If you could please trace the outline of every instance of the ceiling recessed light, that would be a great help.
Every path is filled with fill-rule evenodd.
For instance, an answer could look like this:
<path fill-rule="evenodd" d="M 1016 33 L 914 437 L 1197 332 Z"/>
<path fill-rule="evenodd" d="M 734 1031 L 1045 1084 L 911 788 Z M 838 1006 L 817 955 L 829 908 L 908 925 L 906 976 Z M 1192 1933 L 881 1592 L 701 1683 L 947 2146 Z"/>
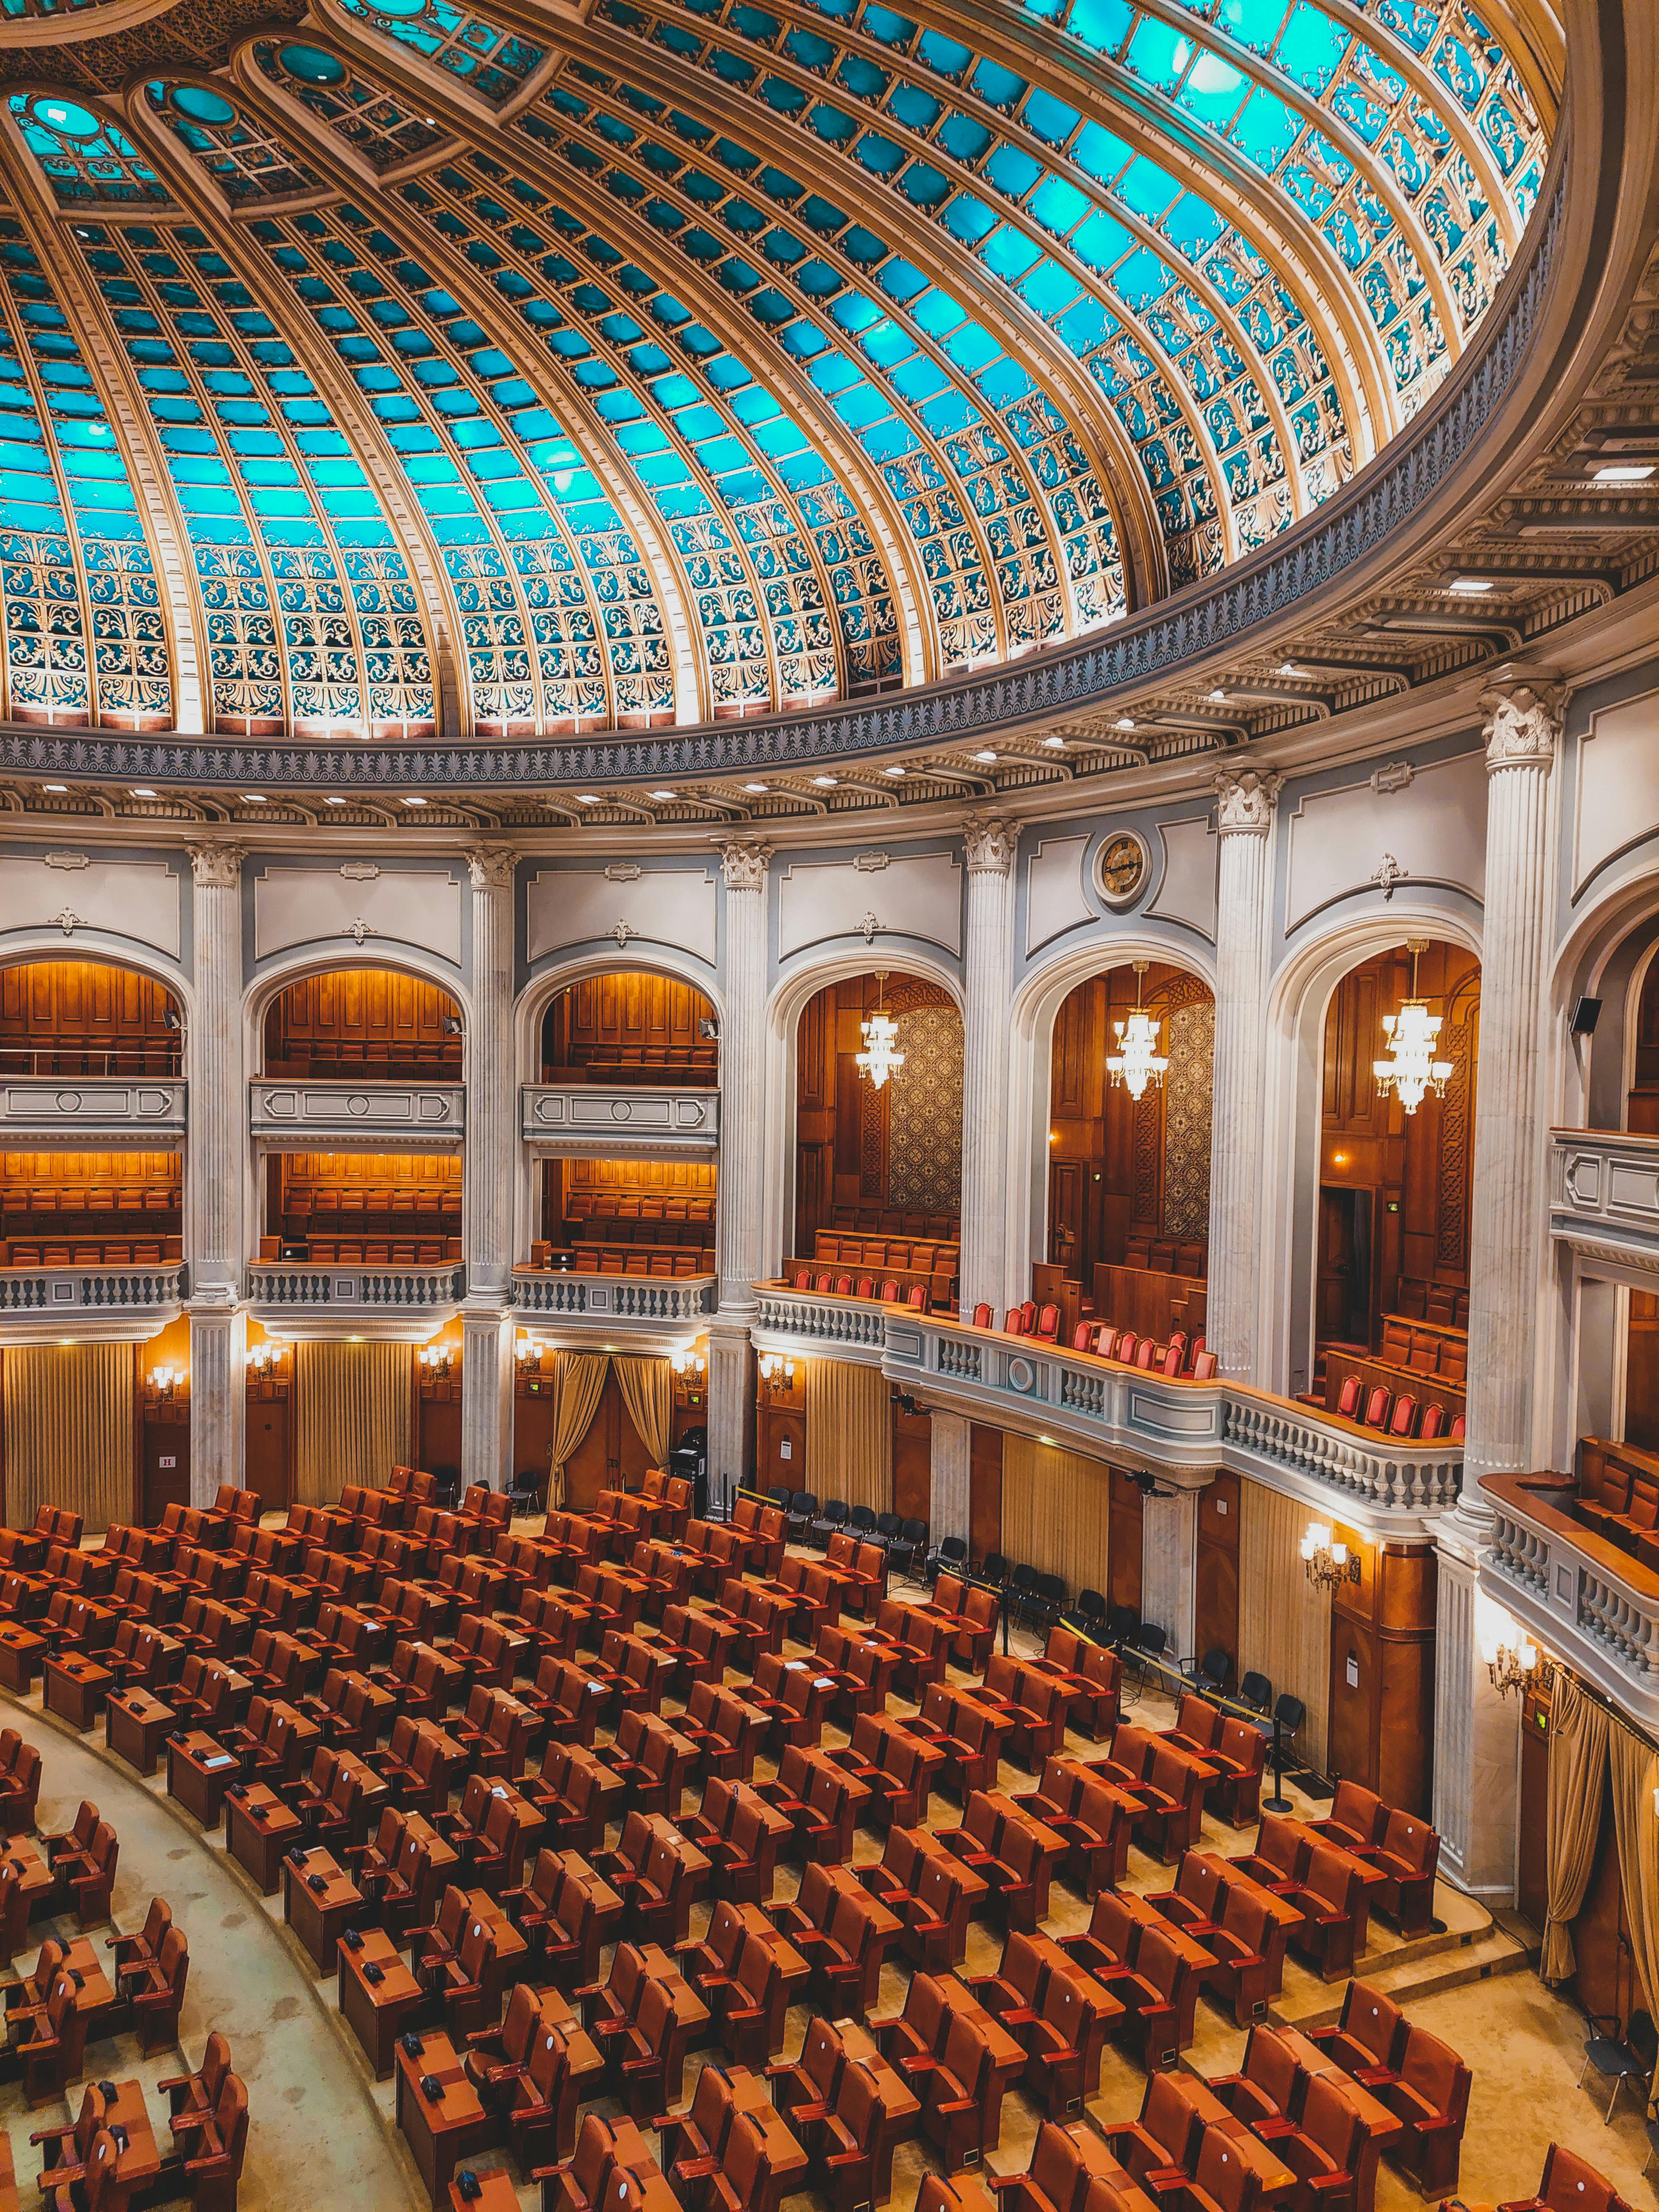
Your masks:
<path fill-rule="evenodd" d="M 1056 734 L 1052 734 L 1042 739 L 1043 745 L 1049 749 L 1063 749 L 1067 742 L 1065 738 Z"/>
<path fill-rule="evenodd" d="M 1136 726 L 1133 718 L 1127 715 L 1122 715 L 1116 720 L 1115 727 L 1121 731 L 1133 731 Z"/>
<path fill-rule="evenodd" d="M 831 775 L 821 775 L 812 778 L 813 784 L 819 787 L 832 787 L 837 786 L 838 779 Z"/>
<path fill-rule="evenodd" d="M 998 757 L 994 750 L 987 749 L 976 751 L 973 757 L 976 762 L 982 763 L 994 763 Z"/>
<path fill-rule="evenodd" d="M 333 807 L 344 806 L 348 802 L 343 796 L 330 794 L 325 797 L 325 804 Z"/>
<path fill-rule="evenodd" d="M 1595 471 L 1594 481 L 1601 483 L 1632 483 L 1646 482 L 1656 474 L 1656 465 L 1627 463 L 1604 465 Z"/>
<path fill-rule="evenodd" d="M 1228 696 L 1224 689 L 1218 687 L 1211 690 L 1207 696 L 1212 702 L 1224 703 Z"/>
<path fill-rule="evenodd" d="M 767 793 L 770 787 L 767 785 L 760 782 L 748 782 L 743 787 L 745 792 L 753 794 L 763 794 Z"/>
<path fill-rule="evenodd" d="M 1303 673 L 1295 663 L 1287 661 L 1279 665 L 1278 672 L 1282 676 L 1291 678 L 1296 678 Z"/>
<path fill-rule="evenodd" d="M 577 803 L 586 805 L 595 805 L 604 803 L 600 796 L 597 794 L 581 794 L 578 796 Z"/>
<path fill-rule="evenodd" d="M 243 793 L 241 797 L 243 803 L 262 805 L 269 803 L 264 794 L 252 793 Z"/>
<path fill-rule="evenodd" d="M 663 802 L 672 801 L 678 795 L 673 790 L 660 789 L 652 792 L 649 795 L 655 801 Z"/>
<path fill-rule="evenodd" d="M 41 786 L 44 792 L 55 794 L 64 794 L 68 792 L 69 787 L 58 783 L 50 783 Z"/>
<path fill-rule="evenodd" d="M 136 799 L 150 799 L 156 798 L 157 793 L 151 787 L 132 787 L 129 794 Z"/>
<path fill-rule="evenodd" d="M 424 807 L 429 803 L 424 796 L 405 794 L 404 799 L 404 805 L 411 807 Z"/>
<path fill-rule="evenodd" d="M 901 778 L 906 775 L 906 769 L 902 766 L 895 764 L 884 767 L 884 773 L 890 777 Z"/>
<path fill-rule="evenodd" d="M 1492 580 L 1466 575 L 1452 578 L 1448 587 L 1452 593 L 1465 596 L 1481 596 L 1492 592 L 1493 586 Z"/>

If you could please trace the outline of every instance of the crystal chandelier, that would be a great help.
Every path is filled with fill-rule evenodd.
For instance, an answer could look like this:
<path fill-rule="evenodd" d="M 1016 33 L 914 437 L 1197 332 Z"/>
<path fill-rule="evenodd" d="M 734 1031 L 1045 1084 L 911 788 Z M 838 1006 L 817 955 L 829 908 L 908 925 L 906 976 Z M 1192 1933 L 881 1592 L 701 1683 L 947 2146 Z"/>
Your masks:
<path fill-rule="evenodd" d="M 1139 1100 L 1149 1082 L 1158 1085 L 1168 1064 L 1167 1058 L 1159 1055 L 1160 1023 L 1142 1008 L 1142 981 L 1149 963 L 1140 960 L 1133 964 L 1137 981 L 1136 1007 L 1126 1021 L 1113 1024 L 1119 1051 L 1105 1061 L 1113 1085 L 1127 1089 L 1133 1099 Z"/>
<path fill-rule="evenodd" d="M 905 1054 L 895 1049 L 897 1041 L 896 1024 L 884 1012 L 879 994 L 877 1011 L 860 1024 L 866 1049 L 855 1054 L 855 1064 L 860 1076 L 868 1078 L 873 1087 L 879 1090 L 891 1075 L 896 1075 L 904 1064 Z M 884 971 L 878 971 L 878 981 L 884 994 Z"/>
<path fill-rule="evenodd" d="M 1395 1093 L 1407 1115 L 1413 1115 L 1425 1091 L 1431 1089 L 1438 1097 L 1453 1072 L 1453 1063 L 1432 1057 L 1443 1017 L 1429 1013 L 1427 1002 L 1417 995 L 1418 962 L 1426 939 L 1408 941 L 1413 961 L 1412 993 L 1395 1014 L 1382 1017 L 1382 1025 L 1391 1056 L 1373 1061 L 1373 1075 L 1381 1093 Z"/>

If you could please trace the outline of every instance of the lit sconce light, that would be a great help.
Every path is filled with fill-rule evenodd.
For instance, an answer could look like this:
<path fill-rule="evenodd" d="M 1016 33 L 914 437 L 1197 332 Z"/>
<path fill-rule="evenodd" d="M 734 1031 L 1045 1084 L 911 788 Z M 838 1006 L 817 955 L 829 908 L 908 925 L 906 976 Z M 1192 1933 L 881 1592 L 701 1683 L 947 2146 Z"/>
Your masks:
<path fill-rule="evenodd" d="M 1345 1543 L 1334 1540 L 1331 1526 L 1313 1521 L 1310 1524 L 1298 1547 L 1307 1579 L 1317 1588 L 1333 1591 L 1345 1580 L 1359 1580 L 1358 1559 L 1351 1556 Z"/>
<path fill-rule="evenodd" d="M 447 1345 L 429 1344 L 418 1348 L 417 1361 L 428 1374 L 436 1379 L 447 1378 L 452 1363 L 450 1349 Z"/>
<path fill-rule="evenodd" d="M 795 1363 L 793 1358 L 771 1353 L 762 1356 L 758 1363 L 760 1374 L 769 1383 L 780 1378 L 786 1388 L 793 1388 L 795 1371 Z"/>
<path fill-rule="evenodd" d="M 161 1398 L 171 1399 L 186 1379 L 188 1370 L 167 1366 L 159 1366 L 152 1370 L 150 1378 L 151 1387 Z"/>
<path fill-rule="evenodd" d="M 1553 1670 L 1528 1635 L 1504 1608 L 1480 1595 L 1478 1601 L 1477 1638 L 1492 1685 L 1503 1697 L 1516 1690 L 1524 1694 L 1532 1686 L 1546 1692 L 1553 1686 Z"/>
<path fill-rule="evenodd" d="M 706 1357 L 693 1346 L 680 1348 L 670 1355 L 671 1366 L 676 1376 L 702 1376 L 706 1371 Z"/>
<path fill-rule="evenodd" d="M 250 1348 L 246 1356 L 246 1366 L 250 1372 L 259 1376 L 266 1375 L 275 1364 L 279 1355 L 277 1347 L 267 1342 Z"/>

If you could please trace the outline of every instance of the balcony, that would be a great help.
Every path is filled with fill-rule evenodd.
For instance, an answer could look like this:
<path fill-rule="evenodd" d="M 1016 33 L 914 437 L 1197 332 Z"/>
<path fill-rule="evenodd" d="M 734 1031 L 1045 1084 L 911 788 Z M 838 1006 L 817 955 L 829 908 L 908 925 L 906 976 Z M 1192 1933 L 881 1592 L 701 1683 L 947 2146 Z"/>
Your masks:
<path fill-rule="evenodd" d="M 619 1340 L 637 1340 L 645 1348 L 660 1350 L 664 1338 L 680 1338 L 700 1328 L 716 1304 L 717 1279 L 712 1276 L 670 1279 L 613 1276 L 519 1269 L 514 1276 L 514 1305 L 526 1327 L 557 1325 L 560 1340 L 580 1343 L 590 1338 L 626 1347 Z"/>
<path fill-rule="evenodd" d="M 53 1146 L 92 1149 L 136 1147 L 162 1149 L 183 1142 L 186 1127 L 186 1085 L 182 1079 L 129 1076 L 18 1076 L 0 1074 L 0 1143 L 21 1147 Z"/>
<path fill-rule="evenodd" d="M 302 1150 L 366 1150 L 379 1152 L 410 1147 L 437 1152 L 460 1145 L 465 1131 L 465 1091 L 464 1085 L 365 1080 L 255 1079 L 250 1085 L 250 1133 L 262 1145 Z"/>
<path fill-rule="evenodd" d="M 766 1286 L 758 1290 L 754 1337 L 758 1348 L 873 1364 L 930 1404 L 997 1425 L 1047 1435 L 1070 1449 L 1144 1469 L 1229 1470 L 1276 1487 L 1327 1513 L 1352 1512 L 1399 1536 L 1426 1534 L 1434 1517 L 1454 1505 L 1461 1488 L 1462 1446 L 1449 1440 L 1394 1440 L 1328 1413 L 1217 1378 L 1206 1383 L 1165 1377 L 1027 1338 L 1014 1338 L 902 1308 Z"/>
<path fill-rule="evenodd" d="M 343 1332 L 377 1340 L 422 1342 L 455 1315 L 465 1292 L 465 1270 L 463 1265 L 426 1265 L 255 1262 L 248 1270 L 248 1297 L 252 1316 L 275 1334 L 291 1340 L 338 1339 Z"/>
<path fill-rule="evenodd" d="M 1553 1236 L 1587 1261 L 1646 1278 L 1659 1273 L 1659 1138 L 1610 1132 L 1556 1129 L 1552 1132 L 1551 1201 Z"/>
<path fill-rule="evenodd" d="M 71 1334 L 76 1341 L 144 1341 L 182 1315 L 187 1276 L 181 1262 L 170 1261 L 148 1265 L 0 1268 L 0 1342 L 25 1343 Z"/>
<path fill-rule="evenodd" d="M 523 1140 L 541 1154 L 602 1152 L 611 1158 L 630 1154 L 711 1158 L 719 1145 L 720 1094 L 718 1090 L 592 1084 L 563 1085 L 527 1085 L 520 1088 Z"/>
<path fill-rule="evenodd" d="M 1480 1586 L 1510 1611 L 1522 1626 L 1650 1732 L 1659 1732 L 1659 1578 L 1614 1546 L 1572 1519 L 1566 1505 L 1574 1490 L 1570 1477 L 1484 1476 L 1480 1487 L 1496 1515 L 1492 1545 L 1480 1564 Z"/>

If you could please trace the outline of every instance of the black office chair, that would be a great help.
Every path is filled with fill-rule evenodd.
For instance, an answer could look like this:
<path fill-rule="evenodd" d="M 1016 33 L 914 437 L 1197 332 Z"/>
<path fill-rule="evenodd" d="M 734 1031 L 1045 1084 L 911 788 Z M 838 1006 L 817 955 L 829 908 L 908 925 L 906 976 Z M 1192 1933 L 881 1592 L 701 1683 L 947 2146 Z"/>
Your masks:
<path fill-rule="evenodd" d="M 901 1572 L 913 1578 L 916 1577 L 918 1561 L 925 1559 L 927 1548 L 927 1524 L 920 1519 L 909 1518 L 902 1522 L 900 1532 L 890 1546 L 889 1558 Z"/>
<path fill-rule="evenodd" d="M 786 1521 L 786 1539 L 790 1542 L 807 1541 L 811 1526 L 819 1509 L 819 1501 L 815 1494 L 803 1491 L 798 1491 L 793 1495 Z"/>
<path fill-rule="evenodd" d="M 848 1518 L 848 1508 L 844 1501 L 832 1499 L 824 1504 L 822 1513 L 813 1522 L 808 1533 L 808 1540 L 822 1550 L 826 1550 L 832 1537 L 846 1528 Z"/>
<path fill-rule="evenodd" d="M 928 1586 L 934 1584 L 942 1571 L 965 1573 L 968 1564 L 968 1548 L 965 1540 L 957 1537 L 945 1537 L 927 1559 L 922 1577 Z"/>
<path fill-rule="evenodd" d="M 1218 1695 L 1223 1693 L 1231 1675 L 1233 1664 L 1231 1655 L 1220 1647 L 1215 1647 L 1206 1652 L 1197 1668 L 1196 1681 L 1199 1690 Z"/>
<path fill-rule="evenodd" d="M 1093 1589 L 1085 1589 L 1079 1592 L 1077 1603 L 1064 1617 L 1067 1625 L 1097 1642 L 1103 1640 L 1107 1632 L 1108 1609 L 1103 1595 Z"/>
<path fill-rule="evenodd" d="M 1014 1619 L 1023 1621 L 1028 1620 L 1038 1595 L 1038 1571 L 1026 1564 L 1014 1567 L 1007 1585 L 1007 1604 Z"/>
<path fill-rule="evenodd" d="M 516 1473 L 508 1484 L 507 1492 L 510 1504 L 510 1511 L 514 1518 L 531 1515 L 543 1510 L 550 1468 L 532 1468 Z"/>
<path fill-rule="evenodd" d="M 1134 1668 L 1138 1680 L 1143 1687 L 1146 1680 L 1150 1663 L 1163 1660 L 1168 1641 L 1166 1630 L 1155 1625 L 1142 1621 L 1124 1656 L 1127 1664 Z"/>
<path fill-rule="evenodd" d="M 890 1559 L 893 1548 L 902 1535 L 902 1519 L 896 1514 L 889 1512 L 876 1516 L 874 1538 L 889 1553 Z"/>
<path fill-rule="evenodd" d="M 1647 2082 L 1652 2073 L 1651 2063 L 1639 2057 L 1631 2044 L 1612 2034 L 1604 2035 L 1595 2033 L 1598 2015 L 1590 2015 L 1591 2033 L 1585 2043 L 1585 2059 L 1578 2081 L 1582 2087 L 1586 2074 L 1593 2069 L 1612 2082 L 1612 2091 L 1603 2124 L 1609 2125 L 1621 2087 L 1627 2081 L 1635 2085 L 1639 2097 L 1640 2086 Z"/>
<path fill-rule="evenodd" d="M 986 1556 L 979 1571 L 979 1580 L 999 1589 L 1003 1588 L 1009 1577 L 1009 1565 L 1005 1556 L 997 1552 Z"/>
<path fill-rule="evenodd" d="M 1106 1625 L 1106 1638 L 1109 1644 L 1121 1655 L 1125 1646 L 1132 1642 L 1140 1627 L 1139 1614 L 1135 1607 L 1121 1604 L 1112 1604 L 1108 1608 Z"/>
<path fill-rule="evenodd" d="M 767 1494 L 770 1504 L 787 1514 L 792 1502 L 792 1494 L 787 1487 L 769 1489 Z"/>
<path fill-rule="evenodd" d="M 865 1504 L 853 1506 L 848 1517 L 849 1531 L 858 1535 L 861 1540 L 874 1540 L 877 1529 L 876 1516 L 872 1509 Z"/>
<path fill-rule="evenodd" d="M 1267 1714 L 1272 1704 L 1273 1692 L 1271 1682 L 1263 1674 L 1253 1671 L 1245 1674 L 1240 1683 L 1237 1694 L 1239 1702 L 1261 1714 Z"/>

